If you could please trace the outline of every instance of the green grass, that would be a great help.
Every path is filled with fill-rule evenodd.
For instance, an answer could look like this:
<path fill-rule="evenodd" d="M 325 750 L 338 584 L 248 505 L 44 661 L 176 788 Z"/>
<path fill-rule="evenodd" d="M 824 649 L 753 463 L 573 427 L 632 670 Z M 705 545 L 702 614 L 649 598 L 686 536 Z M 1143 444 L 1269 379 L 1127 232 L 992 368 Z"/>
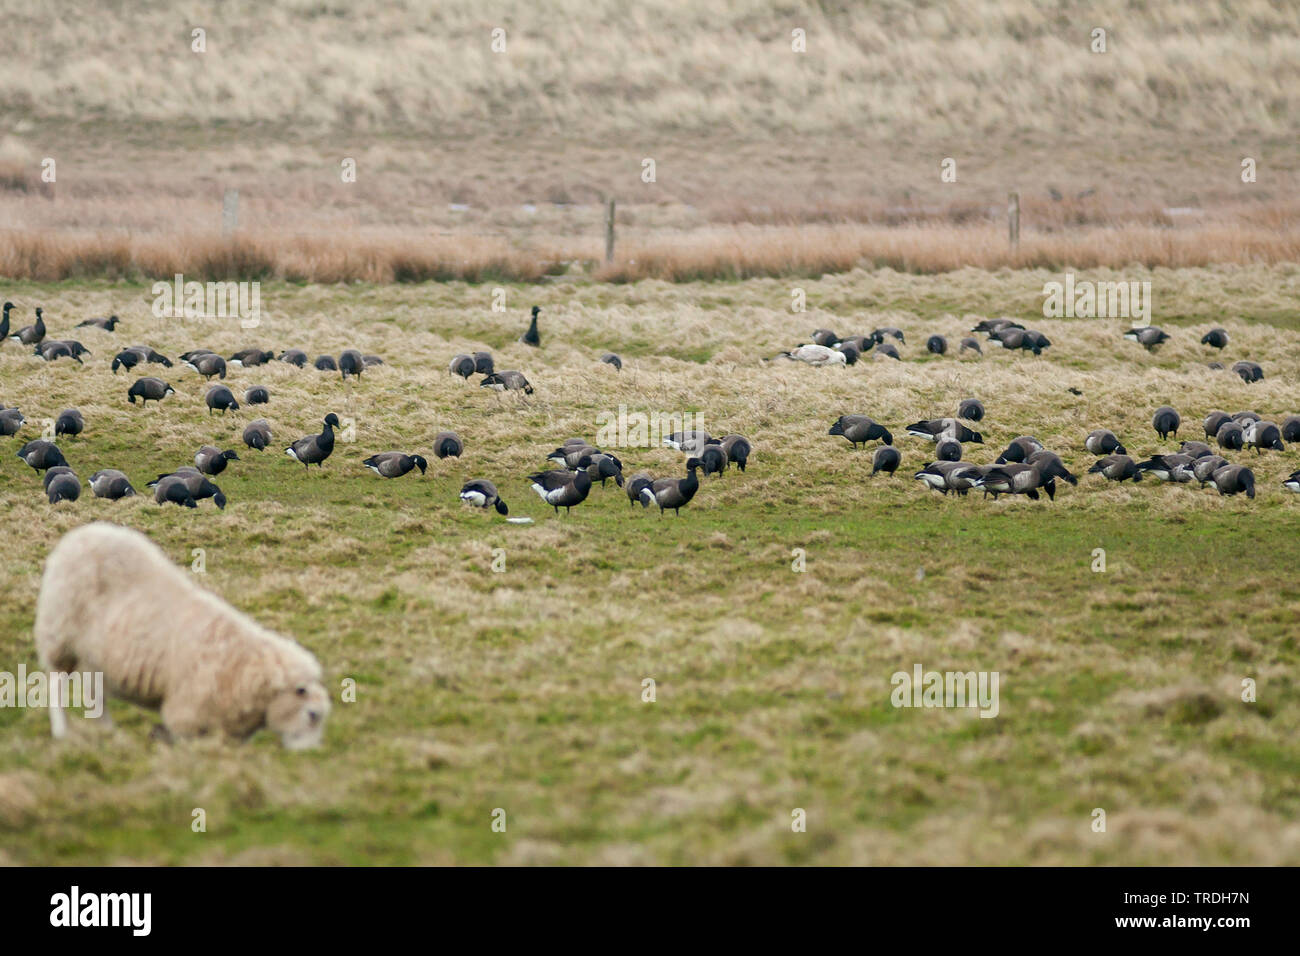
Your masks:
<path fill-rule="evenodd" d="M 136 287 L 97 284 L 10 287 L 8 299 L 44 303 L 55 335 L 110 304 L 128 319 L 117 346 L 146 341 L 173 355 L 190 346 L 303 345 L 314 355 L 355 344 L 388 360 L 358 385 L 281 366 L 232 372 L 231 385 L 269 384 L 271 406 L 209 419 L 194 374 L 163 373 L 181 393 L 147 412 L 122 401 L 131 378 L 108 373 L 109 336 L 81 336 L 95 354 L 86 367 L 46 366 L 9 345 L 0 348 L 0 399 L 36 420 L 75 403 L 87 414 L 87 435 L 61 445 L 83 478 L 98 467 L 123 467 L 137 484 L 184 462 L 202 442 L 234 446 L 245 421 L 265 413 L 276 432 L 276 449 L 244 453 L 218 481 L 232 502 L 224 513 L 85 499 L 51 509 L 31 472 L 9 452 L 0 453 L 0 496 L 8 532 L 0 546 L 0 670 L 35 665 L 30 628 L 42 561 L 61 533 L 104 518 L 141 528 L 180 564 L 206 548 L 206 586 L 317 654 L 332 691 L 355 679 L 357 703 L 336 701 L 322 750 L 289 755 L 265 733 L 242 745 L 148 740 L 156 716 L 118 703 L 116 729 L 51 743 L 45 713 L 0 709 L 0 861 L 16 863 L 1108 863 L 1300 863 L 1296 679 L 1295 501 L 1277 483 L 1297 465 L 1292 451 L 1261 458 L 1256 501 L 1149 482 L 1117 489 L 1089 475 L 1048 502 L 943 499 L 909 478 L 928 450 L 901 429 L 977 393 L 990 408 L 973 461 L 991 460 L 1010 437 L 1034 433 L 1084 473 L 1086 429 L 1112 426 L 1139 456 L 1156 450 L 1149 411 L 1167 400 L 1183 409 L 1186 438 L 1209 407 L 1300 412 L 1300 335 L 1279 309 L 1230 316 L 1230 355 L 1262 360 L 1269 378 L 1255 387 L 1206 371 L 1197 338 L 1237 287 L 1252 283 L 1262 301 L 1295 283 L 1292 268 L 1162 273 L 1157 291 L 1181 317 L 1169 347 L 1152 357 L 1117 336 L 1123 323 L 1037 322 L 1056 343 L 1043 359 L 993 354 L 978 362 L 923 356 L 929 330 L 955 337 L 974 315 L 1002 315 L 1042 286 L 1039 274 L 912 276 L 859 273 L 807 283 L 815 314 L 791 317 L 782 283 L 508 289 L 512 313 L 491 313 L 488 288 L 267 286 L 268 323 L 256 332 L 152 325 Z M 619 405 L 706 413 L 709 430 L 747 433 L 757 449 L 749 471 L 709 480 L 679 518 L 634 508 L 613 484 L 557 519 L 527 490 L 526 476 L 569 434 L 595 435 L 595 412 Z M 908 331 L 904 360 L 827 371 L 758 362 L 825 323 L 846 333 L 894 323 Z M 890 706 L 891 674 L 924 669 L 1000 672 L 1000 716 Z M 529 405 L 499 400 L 444 373 L 449 355 L 477 345 L 498 348 L 498 368 L 522 368 L 539 389 Z M 824 432 L 845 411 L 868 411 L 892 426 L 905 463 L 895 477 L 868 478 L 871 456 Z M 447 426 L 466 439 L 466 458 L 388 483 L 359 467 L 360 457 L 389 448 L 418 451 Z M 333 410 L 356 419 L 357 441 L 308 474 L 277 451 Z M 455 494 L 468 476 L 493 477 L 526 527 L 461 507 Z M 618 450 L 628 472 L 681 473 L 681 455 L 662 448 Z M 540 353 L 512 344 L 532 300 L 544 304 Z M 605 347 L 623 352 L 622 374 L 596 362 Z M 792 809 L 807 810 L 808 832 L 791 833 Z M 1108 833 L 1091 832 L 1093 808 L 1107 810 Z M 1258 681 L 1257 703 L 1239 700 L 1245 677 Z M 193 809 L 207 811 L 207 833 L 190 831 Z M 1094 548 L 1106 549 L 1107 572 L 1091 571 Z M 506 833 L 490 829 L 495 807 L 507 811 Z M 506 572 L 490 571 L 494 548 L 505 548 Z M 656 702 L 641 702 L 643 679 L 656 681 Z M 806 573 L 791 571 L 795 548 L 806 550 Z"/>

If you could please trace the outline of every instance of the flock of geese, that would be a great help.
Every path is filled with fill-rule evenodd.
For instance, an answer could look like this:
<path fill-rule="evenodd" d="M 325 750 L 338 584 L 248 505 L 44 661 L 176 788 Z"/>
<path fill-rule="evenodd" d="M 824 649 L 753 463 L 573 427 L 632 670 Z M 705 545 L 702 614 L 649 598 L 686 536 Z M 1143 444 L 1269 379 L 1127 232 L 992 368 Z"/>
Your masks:
<path fill-rule="evenodd" d="M 659 477 L 641 471 L 626 478 L 620 458 L 577 437 L 567 439 L 546 458 L 557 467 L 527 475 L 532 490 L 558 514 L 585 502 L 594 486 L 613 480 L 633 505 L 680 513 L 700 489 L 699 473 L 720 475 L 734 464 L 743 473 L 754 448 L 748 439 L 736 433 L 717 438 L 698 430 L 673 433 L 662 443 L 686 454 L 685 477 Z M 1087 471 L 1117 482 L 1153 477 L 1164 482 L 1212 484 L 1221 495 L 1255 495 L 1255 475 L 1248 466 L 1232 463 L 1219 452 L 1284 450 L 1286 442 L 1300 441 L 1300 415 L 1287 416 L 1279 426 L 1253 411 L 1213 411 L 1202 421 L 1206 441 L 1184 440 L 1178 449 L 1136 461 L 1112 431 L 1099 427 L 1085 436 L 1084 448 L 1099 458 Z M 906 435 L 934 444 L 934 454 L 913 477 L 932 490 L 964 496 L 973 488 L 993 497 L 1018 494 L 1037 501 L 1041 491 L 1054 501 L 1058 482 L 1079 483 L 1060 455 L 1031 435 L 1017 436 L 990 465 L 965 462 L 965 446 L 983 444 L 982 434 L 969 426 L 985 419 L 984 403 L 972 398 L 961 401 L 954 416 L 917 421 L 903 430 Z M 205 348 L 180 354 L 179 361 L 208 380 L 205 402 L 210 416 L 270 402 L 270 390 L 262 384 L 245 389 L 242 404 L 224 380 L 230 368 L 251 368 L 277 360 L 303 368 L 310 360 L 305 350 L 290 348 L 279 353 L 249 347 L 227 357 Z M 148 481 L 156 502 L 192 508 L 209 497 L 222 510 L 228 499 L 213 480 L 240 456 L 234 451 L 204 444 L 188 465 Z M 852 365 L 868 350 L 877 357 L 901 359 L 896 343 L 907 345 L 903 330 L 884 326 L 866 334 L 841 338 L 827 328 L 814 331 L 813 341 L 774 356 L 817 366 Z M 75 501 L 82 493 L 82 482 L 54 441 L 39 439 L 24 443 L 17 456 L 42 476 L 49 502 Z M 877 443 L 871 474 L 894 474 L 903 462 L 890 429 L 866 415 L 843 415 L 830 426 L 829 435 L 844 437 L 854 449 Z M 35 309 L 36 322 L 10 334 L 11 302 L 4 302 L 0 339 L 18 341 L 49 362 L 92 354 L 76 339 L 49 340 L 41 307 Z M 454 355 L 448 372 L 463 378 L 482 374 L 481 387 L 532 395 L 533 388 L 521 371 L 496 369 L 491 352 Z M 991 347 L 1040 353 L 1052 345 L 1044 335 L 1008 319 L 988 319 L 974 326 Z M 321 466 L 333 454 L 339 417 L 329 412 L 320 432 L 299 438 L 284 449 L 286 456 L 305 467 Z M 387 480 L 427 470 L 429 460 L 418 454 L 390 451 L 367 456 L 360 464 Z M 314 368 L 360 379 L 365 370 L 384 361 L 349 348 L 337 356 L 318 356 Z M 509 509 L 492 480 L 477 477 L 462 485 L 460 500 L 508 516 Z M 87 479 L 96 498 L 119 499 L 137 494 L 127 474 L 117 469 L 100 469 Z M 169 358 L 148 346 L 135 345 L 116 352 L 110 370 L 174 366 Z M 129 403 L 161 402 L 177 390 L 160 377 L 142 376 L 126 390 Z M 1175 409 L 1164 405 L 1153 414 L 1152 427 L 1162 442 L 1177 436 L 1183 420 Z M 274 439 L 267 419 L 259 418 L 247 424 L 241 437 L 248 448 L 262 452 Z M 80 409 L 65 409 L 54 422 L 55 438 L 80 436 L 87 426 Z M 460 458 L 465 444 L 455 432 L 437 433 L 431 452 L 438 458 Z M 1153 351 L 1171 337 L 1161 329 L 1148 326 L 1128 330 L 1123 336 Z M 15 436 L 27 422 L 19 409 L 0 406 L 0 435 Z M 120 320 L 116 315 L 86 319 L 76 326 L 113 334 Z M 539 307 L 534 306 L 522 344 L 540 348 Z M 1257 363 L 1242 361 L 1232 367 L 1247 383 L 1264 377 Z M 1215 328 L 1200 341 L 1218 350 L 1227 346 L 1227 332 Z M 926 351 L 941 356 L 949 351 L 945 337 L 933 335 L 926 340 Z M 983 354 L 979 340 L 963 337 L 957 351 Z M 1300 470 L 1281 482 L 1288 491 L 1300 492 Z M 622 370 L 621 358 L 606 352 L 600 360 Z"/>

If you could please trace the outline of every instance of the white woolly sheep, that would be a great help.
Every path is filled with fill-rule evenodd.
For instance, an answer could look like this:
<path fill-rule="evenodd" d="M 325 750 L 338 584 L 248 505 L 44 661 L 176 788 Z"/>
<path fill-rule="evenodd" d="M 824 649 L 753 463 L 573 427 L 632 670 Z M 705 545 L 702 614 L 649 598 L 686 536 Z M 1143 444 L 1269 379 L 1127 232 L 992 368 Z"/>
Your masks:
<path fill-rule="evenodd" d="M 285 748 L 302 749 L 319 745 L 330 706 L 316 657 L 296 643 L 271 632 L 193 582 L 192 575 L 177 568 L 156 545 L 139 532 L 100 521 L 68 532 L 48 556 L 37 605 L 34 639 L 42 666 L 52 673 L 103 672 L 104 694 L 160 711 L 164 731 L 174 736 L 198 736 L 218 732 L 242 740 L 264 726 L 279 735 Z M 67 735 L 66 715 L 59 706 L 50 706 L 51 731 L 56 739 Z"/>

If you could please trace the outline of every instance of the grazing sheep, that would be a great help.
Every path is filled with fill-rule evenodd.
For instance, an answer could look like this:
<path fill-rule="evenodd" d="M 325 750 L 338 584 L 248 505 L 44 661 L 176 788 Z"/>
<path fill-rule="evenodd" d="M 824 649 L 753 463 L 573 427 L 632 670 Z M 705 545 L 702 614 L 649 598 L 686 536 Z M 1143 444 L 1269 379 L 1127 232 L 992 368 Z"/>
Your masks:
<path fill-rule="evenodd" d="M 199 587 L 142 533 L 100 521 L 71 531 L 58 543 L 47 560 L 36 611 L 35 643 L 42 666 L 53 673 L 103 672 L 106 695 L 159 710 L 166 734 L 183 737 L 220 733 L 242 740 L 264 726 L 279 735 L 286 749 L 302 749 L 319 745 L 330 706 L 315 656 L 297 644 L 265 629 L 217 596 Z M 63 739 L 67 732 L 66 716 L 60 707 L 50 707 L 52 736 Z"/>

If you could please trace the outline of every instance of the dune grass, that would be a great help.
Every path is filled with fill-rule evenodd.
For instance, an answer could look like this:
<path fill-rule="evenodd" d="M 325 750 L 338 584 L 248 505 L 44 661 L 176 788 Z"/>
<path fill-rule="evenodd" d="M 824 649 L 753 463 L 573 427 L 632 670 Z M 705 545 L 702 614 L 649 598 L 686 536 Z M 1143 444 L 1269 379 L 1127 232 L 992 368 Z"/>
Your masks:
<path fill-rule="evenodd" d="M 34 474 L 8 451 L 0 455 L 0 496 L 9 532 L 0 545 L 0 670 L 35 665 L 30 626 L 43 558 L 64 531 L 93 519 L 137 526 L 186 567 L 204 549 L 203 584 L 318 654 L 333 690 L 354 679 L 356 703 L 337 702 L 320 752 L 286 755 L 266 733 L 241 746 L 205 741 L 165 746 L 146 739 L 155 716 L 118 704 L 116 729 L 51 744 L 45 713 L 0 709 L 0 863 L 1300 863 L 1296 679 L 1295 500 L 1279 484 L 1297 465 L 1295 452 L 1228 455 L 1255 467 L 1261 492 L 1254 502 L 1151 481 L 1117 488 L 1089 475 L 1048 502 L 943 499 L 909 478 L 931 447 L 901 434 L 910 421 L 952 413 L 961 397 L 981 397 L 989 411 L 970 459 L 990 461 L 1011 437 L 1034 433 L 1081 475 L 1092 460 L 1081 444 L 1090 427 L 1112 427 L 1138 456 L 1160 450 L 1149 416 L 1163 402 L 1181 410 L 1187 439 L 1210 408 L 1300 413 L 1296 266 L 1259 266 L 1124 272 L 1153 282 L 1155 318 L 1174 338 L 1153 356 L 1120 337 L 1123 320 L 1042 320 L 1043 271 L 957 272 L 925 277 L 877 269 L 791 282 L 505 285 L 507 312 L 493 312 L 491 285 L 264 285 L 260 328 L 152 319 L 147 286 L 97 281 L 5 287 L 24 315 L 39 302 L 56 337 L 86 316 L 116 311 L 126 322 L 115 336 L 81 329 L 88 365 L 45 364 L 10 343 L 0 347 L 0 402 L 20 406 L 31 423 L 13 446 L 71 404 L 86 413 L 86 435 L 60 443 L 79 474 L 119 466 L 137 483 L 186 462 L 201 443 L 235 448 L 244 422 L 265 415 L 277 447 L 242 455 L 218 481 L 231 500 L 225 511 L 162 508 L 147 500 L 46 505 Z M 528 489 L 525 478 L 564 437 L 588 436 L 622 404 L 635 411 L 698 412 L 715 435 L 738 430 L 756 446 L 748 472 L 709 478 L 679 519 L 632 507 L 613 484 L 558 519 Z M 155 409 L 125 403 L 130 376 L 108 371 L 113 350 L 140 341 L 164 350 L 304 347 L 313 355 L 354 346 L 387 359 L 357 383 L 280 364 L 231 372 L 230 386 L 269 385 L 271 405 L 209 418 L 194 372 L 162 371 L 179 392 Z M 928 670 L 999 671 L 1000 714 L 892 708 L 890 676 L 920 663 Z M 889 323 L 908 333 L 902 358 L 827 371 L 762 360 L 825 325 L 847 334 Z M 926 334 L 958 338 L 983 316 L 1026 317 L 1055 343 L 1043 357 L 991 353 L 981 360 L 926 355 Z M 838 414 L 867 413 L 892 426 L 905 463 L 896 476 L 869 478 L 871 455 L 825 433 Z M 538 389 L 528 402 L 497 396 L 445 373 L 452 353 L 487 347 Z M 388 483 L 359 466 L 366 454 L 391 449 L 423 453 L 444 427 L 465 438 L 466 456 Z M 278 451 L 333 411 L 351 422 L 355 438 L 309 474 Z M 460 507 L 461 482 L 491 477 L 525 526 Z M 615 448 L 628 469 L 681 475 L 683 456 L 664 448 Z M 1257 359 L 1267 378 L 1251 386 L 1204 363 Z M 541 351 L 516 344 L 532 303 L 543 306 Z M 1233 336 L 1224 356 L 1208 355 L 1196 340 L 1214 324 Z M 790 314 L 792 286 L 807 292 L 808 313 Z M 622 373 L 597 361 L 606 348 L 623 355 Z M 1242 679 L 1257 681 L 1257 702 L 1241 702 Z M 807 833 L 791 832 L 794 809 L 807 811 Z M 191 832 L 193 809 L 206 810 L 207 832 Z M 1093 809 L 1106 810 L 1107 832 L 1092 831 Z M 506 811 L 506 832 L 492 831 L 494 809 Z M 644 679 L 656 681 L 656 701 L 642 702 Z"/>

